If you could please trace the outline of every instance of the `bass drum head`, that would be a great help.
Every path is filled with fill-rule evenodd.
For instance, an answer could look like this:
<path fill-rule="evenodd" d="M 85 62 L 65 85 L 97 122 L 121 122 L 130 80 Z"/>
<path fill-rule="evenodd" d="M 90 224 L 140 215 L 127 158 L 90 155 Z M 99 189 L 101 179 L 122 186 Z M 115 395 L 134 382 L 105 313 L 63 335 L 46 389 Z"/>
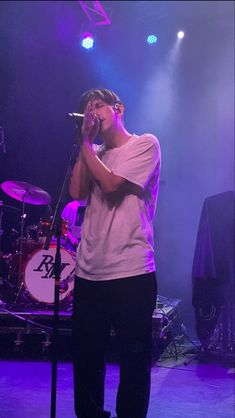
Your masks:
<path fill-rule="evenodd" d="M 56 250 L 56 246 L 50 246 L 48 250 L 40 249 L 33 253 L 26 264 L 24 272 L 24 282 L 26 288 L 34 300 L 47 304 L 54 304 L 54 290 L 55 284 L 54 267 Z M 68 295 L 72 292 L 74 285 L 75 258 L 75 254 L 68 251 L 63 248 L 60 249 L 61 255 L 61 266 L 60 283 L 65 290 L 59 294 L 59 298 L 60 302 L 66 299 Z"/>

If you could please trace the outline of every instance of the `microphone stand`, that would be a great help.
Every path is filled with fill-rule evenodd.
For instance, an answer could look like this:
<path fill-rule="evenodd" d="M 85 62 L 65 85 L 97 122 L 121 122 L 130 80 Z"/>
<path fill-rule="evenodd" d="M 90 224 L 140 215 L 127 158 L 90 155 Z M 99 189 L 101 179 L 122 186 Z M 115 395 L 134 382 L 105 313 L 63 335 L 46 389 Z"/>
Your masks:
<path fill-rule="evenodd" d="M 58 350 L 57 346 L 58 342 L 59 314 L 59 295 L 61 275 L 61 256 L 60 249 L 61 227 L 61 220 L 59 217 L 60 212 L 59 211 L 60 206 L 67 184 L 67 182 L 71 174 L 72 169 L 72 165 L 75 159 L 78 154 L 79 147 L 78 143 L 80 135 L 80 126 L 76 123 L 76 130 L 75 139 L 72 152 L 71 153 L 67 169 L 56 206 L 52 221 L 47 236 L 44 246 L 44 250 L 48 250 L 52 237 L 56 225 L 56 233 L 57 241 L 54 268 L 55 283 L 54 290 L 54 306 L 53 323 L 52 346 L 52 358 L 51 393 L 51 401 L 50 418 L 56 418 L 56 397 L 57 375 Z"/>

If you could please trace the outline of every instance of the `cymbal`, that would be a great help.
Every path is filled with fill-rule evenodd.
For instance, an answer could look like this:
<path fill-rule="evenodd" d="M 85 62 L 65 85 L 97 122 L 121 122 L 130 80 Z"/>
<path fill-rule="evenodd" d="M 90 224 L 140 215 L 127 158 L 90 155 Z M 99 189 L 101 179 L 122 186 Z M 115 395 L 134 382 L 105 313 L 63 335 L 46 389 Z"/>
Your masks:
<path fill-rule="evenodd" d="M 47 205 L 51 203 L 51 198 L 49 194 L 45 191 L 39 187 L 33 185 L 26 182 L 16 181 L 6 181 L 1 184 L 1 189 L 8 195 L 17 200 L 34 205 Z"/>

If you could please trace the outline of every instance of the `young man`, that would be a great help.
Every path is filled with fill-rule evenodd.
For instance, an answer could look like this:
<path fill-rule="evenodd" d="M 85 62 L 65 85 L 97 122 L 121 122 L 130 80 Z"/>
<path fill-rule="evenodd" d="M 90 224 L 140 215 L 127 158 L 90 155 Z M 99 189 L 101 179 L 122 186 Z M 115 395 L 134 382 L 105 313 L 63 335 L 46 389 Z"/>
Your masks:
<path fill-rule="evenodd" d="M 70 187 L 70 195 L 75 199 L 88 199 L 80 243 L 77 252 L 73 319 L 74 349 L 75 410 L 78 418 L 100 418 L 110 417 L 110 413 L 104 410 L 105 349 L 110 330 L 110 323 L 115 328 L 118 344 L 120 360 L 120 380 L 117 396 L 116 410 L 118 418 L 145 418 L 147 414 L 150 389 L 152 321 L 152 315 L 156 302 L 156 285 L 154 255 L 153 228 L 152 222 L 155 210 L 158 191 L 160 170 L 160 148 L 157 138 L 150 134 L 137 135 L 129 133 L 125 128 L 123 119 L 124 105 L 115 93 L 106 89 L 86 91 L 81 99 L 79 111 L 85 114 L 81 132 L 80 152 L 72 173 Z M 104 143 L 99 146 L 92 144 L 98 133 Z"/>

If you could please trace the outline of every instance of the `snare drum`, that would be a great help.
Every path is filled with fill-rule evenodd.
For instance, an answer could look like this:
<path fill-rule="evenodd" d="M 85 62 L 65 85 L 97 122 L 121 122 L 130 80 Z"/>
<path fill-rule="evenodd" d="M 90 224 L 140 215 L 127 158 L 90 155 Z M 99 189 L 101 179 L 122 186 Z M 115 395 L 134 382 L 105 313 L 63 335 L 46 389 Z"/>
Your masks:
<path fill-rule="evenodd" d="M 47 304 L 54 304 L 54 288 L 55 284 L 54 267 L 56 250 L 56 246 L 50 246 L 48 250 L 40 249 L 34 252 L 30 257 L 25 266 L 24 273 L 24 283 L 26 288 L 34 300 Z M 62 248 L 60 249 L 61 255 L 61 283 L 66 290 L 59 294 L 60 302 L 65 300 L 72 292 L 74 285 L 75 258 L 75 254 Z"/>

